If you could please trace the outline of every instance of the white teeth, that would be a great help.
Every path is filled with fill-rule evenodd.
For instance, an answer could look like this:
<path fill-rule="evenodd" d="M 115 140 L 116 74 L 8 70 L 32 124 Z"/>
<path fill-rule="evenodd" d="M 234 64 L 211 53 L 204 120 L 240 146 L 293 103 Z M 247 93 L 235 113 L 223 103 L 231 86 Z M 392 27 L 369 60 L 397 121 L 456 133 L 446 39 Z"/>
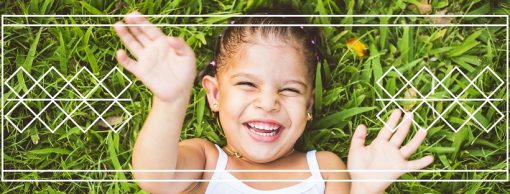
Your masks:
<path fill-rule="evenodd" d="M 272 131 L 276 131 L 279 127 L 279 126 L 274 124 L 260 123 L 248 123 L 248 125 L 252 128 L 256 128 L 261 130 Z"/>
<path fill-rule="evenodd" d="M 260 136 L 272 136 L 276 135 L 276 131 L 274 131 L 270 133 L 261 133 L 256 131 L 252 129 L 249 129 L 250 131 Z"/>

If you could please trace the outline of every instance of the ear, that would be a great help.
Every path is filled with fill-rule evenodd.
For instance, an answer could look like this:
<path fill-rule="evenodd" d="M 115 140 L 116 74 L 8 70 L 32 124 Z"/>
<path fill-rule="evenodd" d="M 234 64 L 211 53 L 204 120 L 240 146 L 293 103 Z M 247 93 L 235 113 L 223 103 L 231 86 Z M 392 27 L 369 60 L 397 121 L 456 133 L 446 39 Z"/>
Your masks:
<path fill-rule="evenodd" d="M 203 77 L 202 81 L 202 85 L 206 90 L 207 99 L 211 110 L 214 112 L 218 112 L 219 111 L 219 107 L 218 106 L 214 107 L 213 104 L 218 103 L 219 103 L 219 96 L 220 92 L 218 82 L 216 78 L 208 75 L 207 75 Z"/>
<path fill-rule="evenodd" d="M 311 95 L 308 100 L 307 107 L 307 112 L 312 113 L 313 109 L 314 102 L 315 90 L 313 90 Z"/>

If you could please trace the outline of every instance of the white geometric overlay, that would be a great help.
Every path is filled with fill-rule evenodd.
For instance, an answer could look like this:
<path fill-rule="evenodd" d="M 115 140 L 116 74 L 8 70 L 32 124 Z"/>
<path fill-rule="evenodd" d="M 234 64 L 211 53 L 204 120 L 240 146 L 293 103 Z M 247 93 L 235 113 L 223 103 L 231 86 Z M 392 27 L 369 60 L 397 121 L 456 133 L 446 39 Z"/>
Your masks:
<path fill-rule="evenodd" d="M 414 26 L 433 27 L 431 28 L 444 27 L 504 27 L 507 32 L 507 36 L 506 40 L 508 40 L 508 15 L 426 15 L 334 15 L 313 15 L 312 17 L 338 17 L 361 18 L 373 17 L 377 18 L 381 17 L 402 18 L 416 18 L 447 17 L 451 18 L 460 17 L 494 17 L 505 18 L 507 22 L 504 24 L 424 24 L 409 24 L 405 23 L 401 24 L 392 23 L 388 24 L 360 24 L 356 23 L 338 24 L 326 24 L 312 25 L 318 27 L 322 26 L 351 27 L 378 27 L 382 26 L 391 27 Z M 105 172 L 103 173 L 116 172 L 171 172 L 163 169 L 157 170 L 130 170 L 126 169 L 118 170 L 112 170 L 96 169 L 92 170 L 76 169 L 57 169 L 41 169 L 37 170 L 31 169 L 5 169 L 3 164 L 4 158 L 2 153 L 2 165 L 1 181 L 12 182 L 166 182 L 170 181 L 189 182 L 197 180 L 165 180 L 161 179 L 151 180 L 122 180 L 116 179 L 112 180 L 100 179 L 86 179 L 82 177 L 77 179 L 65 179 L 51 180 L 29 177 L 26 179 L 6 179 L 4 173 L 19 173 L 24 172 L 37 174 L 39 173 L 54 172 L 56 173 L 61 172 L 65 173 L 69 172 L 78 173 Z M 506 173 L 506 179 L 497 180 L 489 179 L 484 179 L 464 180 L 443 179 L 435 180 L 421 179 L 391 180 L 397 182 L 493 182 L 507 181 L 509 176 L 508 172 L 508 163 L 506 169 L 457 169 L 453 170 L 449 169 L 419 170 L 413 172 L 433 172 L 437 173 L 444 172 L 460 172 L 467 173 L 490 172 Z M 5 27 L 101 27 L 113 27 L 114 24 L 77 23 L 69 24 L 4 24 L 4 17 L 30 17 L 35 15 L 7 16 L 2 15 L 2 33 Z M 191 26 L 195 27 L 200 26 L 230 26 L 233 24 L 178 24 L 173 23 L 169 24 L 157 24 L 157 26 L 176 27 L 180 26 L 184 27 Z M 120 15 L 67 15 L 63 16 L 47 15 L 36 15 L 37 16 L 50 18 L 65 17 L 97 17 L 116 18 Z M 387 182 L 388 180 L 330 180 L 330 182 Z M 199 15 L 194 17 L 247 17 L 244 15 Z M 279 179 L 275 180 L 241 180 L 254 182 L 261 181 L 267 181 L 276 182 L 289 181 L 294 182 L 297 180 L 286 180 Z M 183 17 L 178 15 L 147 15 L 147 17 Z M 377 100 L 388 102 L 396 102 L 400 100 L 395 98 L 386 99 L 382 98 Z M 273 172 L 297 172 L 300 170 L 267 170 Z M 342 172 L 349 172 L 355 170 L 321 170 L 319 171 Z M 214 172 L 210 170 L 190 170 L 197 172 Z M 2 128 L 2 152 L 3 152 L 4 133 Z M 400 170 L 382 170 L 388 172 L 396 172 Z M 506 140 L 508 143 L 508 128 L 507 130 Z M 506 57 L 508 71 L 508 54 Z M 2 75 L 4 65 L 2 59 Z M 142 27 L 147 25 L 134 25 Z M 507 43 L 507 54 L 508 52 L 508 41 Z M 508 83 L 508 72 L 506 79 Z M 3 32 L 2 34 L 2 40 L 4 39 Z M 190 17 L 189 15 L 185 15 L 184 17 Z M 204 180 L 204 182 L 209 182 L 209 180 Z M 261 17 L 267 17 L 266 14 Z M 287 15 L 291 17 L 296 15 Z M 257 16 L 248 16 L 252 18 Z M 297 26 L 303 26 L 299 23 Z M 509 161 L 507 152 L 507 161 Z M 236 171 L 234 170 L 225 170 L 228 171 Z M 378 172 L 376 171 L 367 171 L 370 172 Z M 88 99 L 87 102 L 92 102 Z M 5 103 L 2 103 L 4 108 Z M 508 145 L 506 150 L 508 151 Z"/>
<path fill-rule="evenodd" d="M 433 74 L 431 70 L 426 67 L 421 68 L 415 75 L 408 79 L 396 68 L 392 66 L 376 81 L 376 85 L 390 98 L 377 98 L 376 101 L 381 101 L 385 104 L 383 109 L 375 116 L 386 125 L 385 120 L 380 116 L 389 111 L 389 107 L 393 105 L 402 111 L 406 115 L 413 114 L 420 108 L 425 106 L 431 110 L 434 114 L 435 118 L 431 123 L 426 126 L 421 126 L 412 118 L 413 124 L 426 131 L 440 121 L 444 122 L 452 131 L 457 132 L 470 121 L 474 121 L 479 126 L 487 133 L 505 118 L 505 114 L 493 104 L 497 101 L 503 101 L 504 99 L 491 98 L 495 93 L 499 91 L 504 84 L 504 82 L 490 67 L 486 67 L 471 80 L 461 69 L 456 66 L 444 76 L 441 80 Z M 463 111 L 467 116 L 460 126 L 455 127 L 445 117 L 445 113 L 460 106 L 460 111 Z M 402 82 L 403 86 L 393 94 L 387 91 L 383 83 L 391 72 L 395 76 Z M 490 75 L 497 83 L 496 87 L 489 91 L 484 91 L 478 87 L 475 83 L 482 75 Z M 488 125 L 490 126 L 485 125 L 474 116 L 478 114 L 484 114 L 481 108 L 487 108 L 495 112 L 497 119 Z M 425 76 L 429 77 L 432 84 L 429 90 L 420 92 L 413 83 L 421 76 Z M 452 92 L 452 86 L 447 87 L 445 83 L 449 80 L 458 78 L 468 81 L 468 86 L 460 87 L 462 90 L 456 92 Z M 439 101 L 452 103 L 439 112 L 430 102 Z M 480 98 L 465 98 L 465 93 L 469 88 L 474 88 L 477 93 L 483 97 Z M 397 98 L 406 90 L 412 89 L 415 93 L 416 98 Z M 401 106 L 398 102 L 409 102 L 417 104 L 411 110 L 407 110 Z M 477 102 L 476 107 L 472 111 L 463 104 L 467 102 Z M 445 92 L 440 98 L 434 96 L 435 92 L 439 90 Z M 404 122 L 393 128 L 385 126 L 393 132 Z M 405 115 L 404 120 L 409 118 Z"/>
<path fill-rule="evenodd" d="M 94 125 L 100 121 L 110 129 L 117 132 L 133 117 L 120 102 L 123 101 L 131 101 L 131 99 L 120 99 L 119 97 L 128 89 L 132 82 L 121 70 L 115 67 L 108 72 L 102 79 L 98 79 L 89 69 L 83 67 L 76 72 L 72 77 L 68 79 L 60 72 L 56 68 L 52 67 L 36 80 L 27 70 L 20 66 L 13 74 L 6 79 L 5 84 L 6 88 L 8 88 L 15 94 L 16 98 L 6 100 L 15 104 L 10 110 L 6 110 L 5 119 L 11 125 L 18 131 L 22 133 L 35 122 L 39 122 L 52 133 L 61 127 L 64 123 L 69 121 L 85 133 Z M 105 83 L 109 77 L 110 80 L 116 72 L 123 76 L 128 83 L 121 91 L 115 94 L 111 91 Z M 88 126 L 81 126 L 73 117 L 79 108 L 86 108 L 86 110 L 92 111 L 97 117 L 94 121 L 89 122 Z M 119 107 L 124 112 L 126 116 L 120 124 L 113 126 L 103 116 L 113 107 Z M 61 120 L 53 121 L 59 123 L 54 127 L 50 127 L 48 119 L 40 117 L 51 105 L 55 107 L 65 115 Z M 21 74 L 33 84 L 23 94 L 19 94 L 14 88 L 14 85 L 8 84 L 12 81 L 17 84 L 16 75 Z M 94 81 L 95 85 L 89 85 L 90 89 L 84 94 L 73 83 L 80 74 L 90 78 Z M 29 112 L 30 121 L 22 126 L 18 126 L 13 120 L 12 114 L 18 109 L 22 109 Z M 60 86 L 54 86 L 55 91 L 51 92 L 41 84 L 52 76 L 56 76 L 59 79 L 63 80 L 64 84 Z M 93 91 L 95 91 L 101 89 L 107 92 L 112 98 L 91 98 Z M 62 106 L 59 102 L 70 102 L 72 101 L 77 102 L 75 107 L 71 107 L 72 111 L 66 112 Z M 30 102 L 35 102 L 37 101 L 47 103 L 43 105 L 42 109 L 37 111 L 27 105 Z M 71 91 L 78 96 L 74 98 L 59 98 L 61 93 L 66 89 Z M 28 94 L 36 90 L 43 93 L 44 98 L 26 98 Z M 110 104 L 103 106 L 101 110 L 96 110 L 91 104 L 95 102 L 105 102 Z"/>

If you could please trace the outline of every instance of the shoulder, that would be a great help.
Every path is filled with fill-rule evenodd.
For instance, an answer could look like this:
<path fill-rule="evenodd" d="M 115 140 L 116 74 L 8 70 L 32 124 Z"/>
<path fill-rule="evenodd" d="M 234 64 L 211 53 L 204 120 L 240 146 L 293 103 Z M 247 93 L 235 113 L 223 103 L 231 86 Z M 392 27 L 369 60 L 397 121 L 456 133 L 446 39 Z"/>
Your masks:
<path fill-rule="evenodd" d="M 320 151 L 316 153 L 317 159 L 321 170 L 345 170 L 347 169 L 345 164 L 338 155 L 332 152 L 326 151 Z M 350 182 L 338 182 L 330 181 L 326 182 L 325 189 L 325 193 L 349 193 L 350 189 Z M 324 180 L 350 180 L 350 176 L 348 172 L 344 171 L 339 172 L 320 172 Z"/>
<path fill-rule="evenodd" d="M 218 150 L 215 145 L 215 144 L 205 139 L 199 138 L 190 138 L 192 139 L 187 139 L 180 142 L 179 144 L 180 148 L 184 148 L 184 151 L 194 151 L 200 153 L 205 156 L 205 162 L 206 160 L 205 169 L 213 167 L 213 170 L 216 164 L 216 160 L 217 160 L 219 154 Z"/>
<path fill-rule="evenodd" d="M 206 149 L 215 148 L 214 144 L 209 141 L 205 139 L 199 138 L 190 138 L 192 139 L 181 140 L 183 141 L 179 142 L 180 146 L 192 147 L 199 148 L 199 147 L 202 148 Z"/>
<path fill-rule="evenodd" d="M 328 151 L 318 151 L 317 150 L 316 155 L 320 168 L 322 169 L 341 170 L 346 169 L 346 167 L 345 163 L 341 160 L 339 156 L 332 152 Z"/>
<path fill-rule="evenodd" d="M 345 164 L 341 159 L 339 156 L 332 152 L 328 151 L 319 151 L 317 152 L 316 153 L 317 161 L 321 170 L 345 170 L 347 169 Z M 322 175 L 324 179 L 348 179 L 348 173 L 346 172 L 321 172 L 321 176 Z"/>
<path fill-rule="evenodd" d="M 195 151 L 201 153 L 206 156 L 206 160 L 210 158 L 217 158 L 218 152 L 218 151 L 213 143 L 205 139 L 199 138 L 190 138 L 192 139 L 187 139 L 180 142 L 179 144 L 180 148 L 184 148 L 184 150 L 191 151 Z"/>
<path fill-rule="evenodd" d="M 200 153 L 203 157 L 204 161 L 203 168 L 205 170 L 211 170 L 215 169 L 216 164 L 219 153 L 214 143 L 211 142 L 205 139 L 199 138 L 194 138 L 190 139 L 182 140 L 179 144 L 180 152 L 187 153 L 183 155 L 187 155 L 193 151 Z M 203 193 L 208 185 L 208 182 L 195 182 L 189 186 L 183 193 Z M 205 179 L 207 180 L 211 179 L 213 173 L 208 171 L 202 173 L 201 179 Z M 189 160 L 192 158 L 183 159 L 184 160 Z"/>

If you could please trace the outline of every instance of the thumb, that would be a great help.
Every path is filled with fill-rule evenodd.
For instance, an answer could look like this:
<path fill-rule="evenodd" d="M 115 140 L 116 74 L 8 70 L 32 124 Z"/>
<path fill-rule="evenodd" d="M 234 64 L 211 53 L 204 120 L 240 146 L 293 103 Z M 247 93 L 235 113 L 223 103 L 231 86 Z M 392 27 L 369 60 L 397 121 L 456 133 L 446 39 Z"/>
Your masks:
<path fill-rule="evenodd" d="M 122 49 L 119 49 L 116 54 L 116 58 L 119 63 L 120 64 L 126 69 L 138 77 L 138 67 L 135 60 L 131 58 L 127 55 L 126 51 Z"/>
<path fill-rule="evenodd" d="M 350 150 L 362 148 L 365 146 L 365 139 L 367 134 L 367 130 L 365 125 L 361 124 L 356 129 L 353 135 L 351 143 Z"/>
<path fill-rule="evenodd" d="M 434 157 L 430 155 L 419 159 L 410 161 L 407 164 L 407 169 L 410 170 L 417 170 L 422 169 L 429 165 L 434 161 Z"/>
<path fill-rule="evenodd" d="M 177 54 L 177 55 L 184 56 L 190 56 L 194 55 L 194 53 L 193 51 L 185 41 L 180 38 L 172 37 L 167 37 L 168 42 L 173 49 L 174 49 Z"/>

